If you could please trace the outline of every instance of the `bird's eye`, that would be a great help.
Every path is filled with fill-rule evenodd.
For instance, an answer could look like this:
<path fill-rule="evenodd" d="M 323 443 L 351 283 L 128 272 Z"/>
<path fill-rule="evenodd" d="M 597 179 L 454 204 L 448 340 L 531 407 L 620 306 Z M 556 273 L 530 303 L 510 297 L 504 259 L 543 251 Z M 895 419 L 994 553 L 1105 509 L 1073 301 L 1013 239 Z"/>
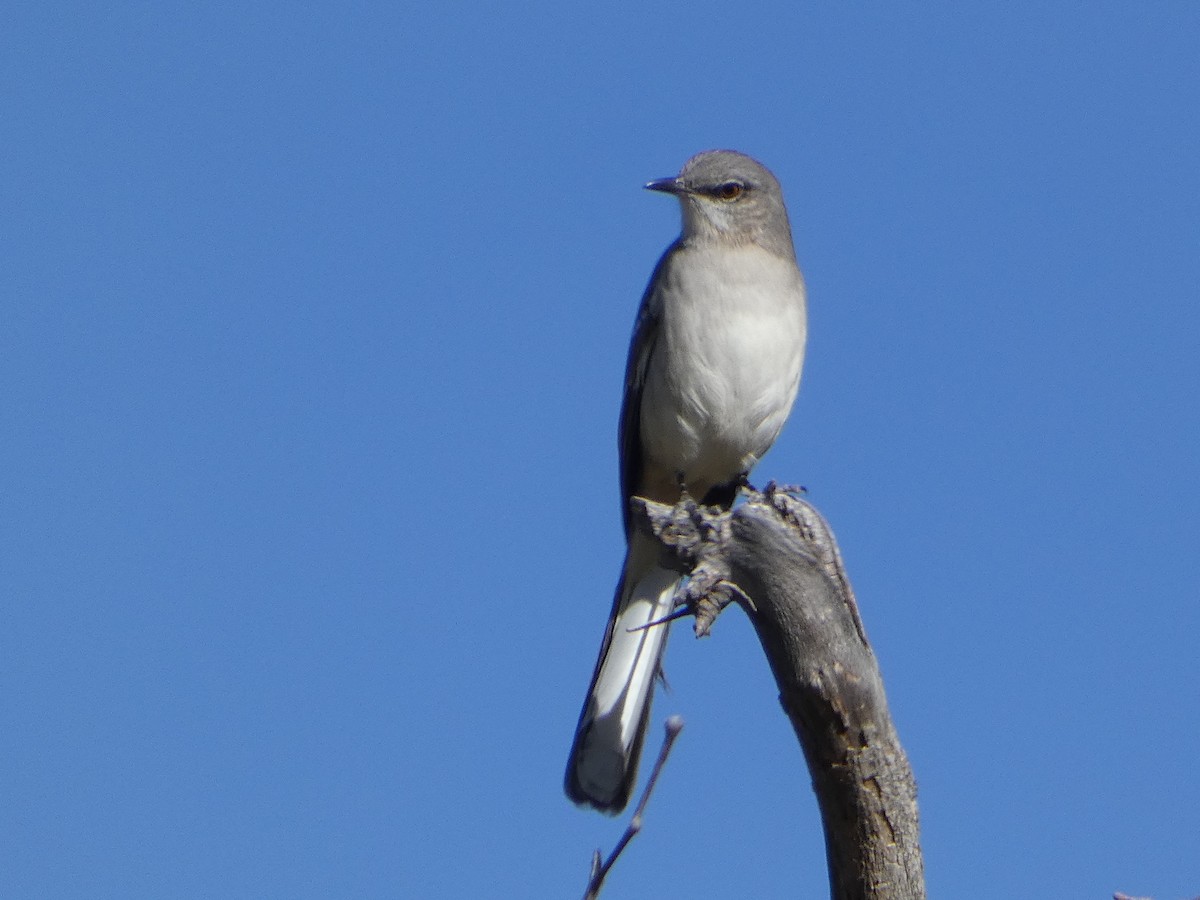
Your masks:
<path fill-rule="evenodd" d="M 745 189 L 741 183 L 731 181 L 720 185 L 715 189 L 716 196 L 723 200 L 730 201 L 736 199 L 741 196 Z"/>

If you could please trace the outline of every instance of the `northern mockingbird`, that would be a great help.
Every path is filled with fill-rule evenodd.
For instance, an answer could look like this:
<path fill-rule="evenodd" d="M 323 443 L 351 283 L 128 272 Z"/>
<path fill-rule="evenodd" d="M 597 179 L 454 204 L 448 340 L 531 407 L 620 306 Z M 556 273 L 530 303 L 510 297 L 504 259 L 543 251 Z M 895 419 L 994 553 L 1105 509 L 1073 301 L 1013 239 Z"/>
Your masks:
<path fill-rule="evenodd" d="M 652 181 L 644 187 L 677 196 L 682 208 L 682 233 L 658 261 L 640 305 L 628 358 L 619 434 L 621 486 L 628 551 L 592 681 L 578 724 L 566 771 L 565 790 L 571 800 L 615 815 L 630 799 L 668 630 L 667 623 L 633 631 L 670 613 L 679 575 L 658 565 L 656 540 L 631 529 L 628 503 L 634 495 L 673 505 L 684 490 L 706 503 L 730 506 L 745 477 L 775 441 L 791 409 L 799 384 L 806 338 L 805 287 L 797 264 L 780 184 L 769 170 L 744 154 L 717 149 L 690 158 L 677 177 Z"/>

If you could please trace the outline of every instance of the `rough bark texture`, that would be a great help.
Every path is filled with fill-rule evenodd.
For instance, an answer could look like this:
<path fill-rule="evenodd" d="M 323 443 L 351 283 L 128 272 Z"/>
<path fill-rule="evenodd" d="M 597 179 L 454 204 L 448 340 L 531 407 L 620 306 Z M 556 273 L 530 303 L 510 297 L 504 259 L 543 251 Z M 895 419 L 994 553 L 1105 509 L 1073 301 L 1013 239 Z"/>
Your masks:
<path fill-rule="evenodd" d="M 674 509 L 646 503 L 644 509 L 653 530 L 676 557 L 676 565 L 692 573 L 686 599 L 697 615 L 696 632 L 705 633 L 718 611 L 732 601 L 741 601 L 754 625 L 779 687 L 781 701 L 804 751 L 823 820 L 833 900 L 911 900 L 925 897 L 915 781 L 892 723 L 877 662 L 867 639 L 832 533 L 813 507 L 799 498 L 770 487 L 730 513 L 699 509 L 686 499 Z"/>

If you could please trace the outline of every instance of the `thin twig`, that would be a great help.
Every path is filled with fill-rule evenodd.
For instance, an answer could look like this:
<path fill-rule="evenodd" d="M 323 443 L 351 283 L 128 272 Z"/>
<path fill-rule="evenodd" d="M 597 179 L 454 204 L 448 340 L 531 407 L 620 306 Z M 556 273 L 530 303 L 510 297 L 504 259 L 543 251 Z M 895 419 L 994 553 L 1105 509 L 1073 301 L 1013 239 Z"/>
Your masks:
<path fill-rule="evenodd" d="M 625 629 L 630 633 L 634 633 L 648 629 L 657 626 L 670 623 L 678 619 L 691 616 L 693 613 L 691 609 L 687 607 L 680 607 L 667 615 L 658 619 L 653 620 L 642 625 L 634 626 Z"/>
<path fill-rule="evenodd" d="M 648 802 L 673 746 L 684 725 L 682 716 L 672 715 L 665 721 L 665 736 L 659 754 L 635 811 L 623 835 L 603 865 L 599 865 L 600 854 L 597 850 L 593 856 L 591 874 L 583 900 L 595 900 L 598 896 L 606 876 L 626 846 L 641 829 L 643 817 Z"/>

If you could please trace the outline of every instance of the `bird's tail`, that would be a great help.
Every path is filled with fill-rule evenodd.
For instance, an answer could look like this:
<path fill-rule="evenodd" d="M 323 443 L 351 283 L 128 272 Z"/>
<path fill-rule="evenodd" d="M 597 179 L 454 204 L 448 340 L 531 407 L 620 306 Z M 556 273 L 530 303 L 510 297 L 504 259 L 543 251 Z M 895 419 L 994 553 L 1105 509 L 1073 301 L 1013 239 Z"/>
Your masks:
<path fill-rule="evenodd" d="M 680 575 L 656 564 L 657 545 L 645 546 L 646 538 L 635 534 L 632 539 L 594 675 L 578 724 L 566 771 L 565 790 L 571 801 L 593 807 L 608 814 L 617 814 L 626 806 L 634 788 L 639 758 L 650 714 L 654 679 L 658 675 L 669 627 L 666 623 L 641 628 L 670 614 Z"/>

